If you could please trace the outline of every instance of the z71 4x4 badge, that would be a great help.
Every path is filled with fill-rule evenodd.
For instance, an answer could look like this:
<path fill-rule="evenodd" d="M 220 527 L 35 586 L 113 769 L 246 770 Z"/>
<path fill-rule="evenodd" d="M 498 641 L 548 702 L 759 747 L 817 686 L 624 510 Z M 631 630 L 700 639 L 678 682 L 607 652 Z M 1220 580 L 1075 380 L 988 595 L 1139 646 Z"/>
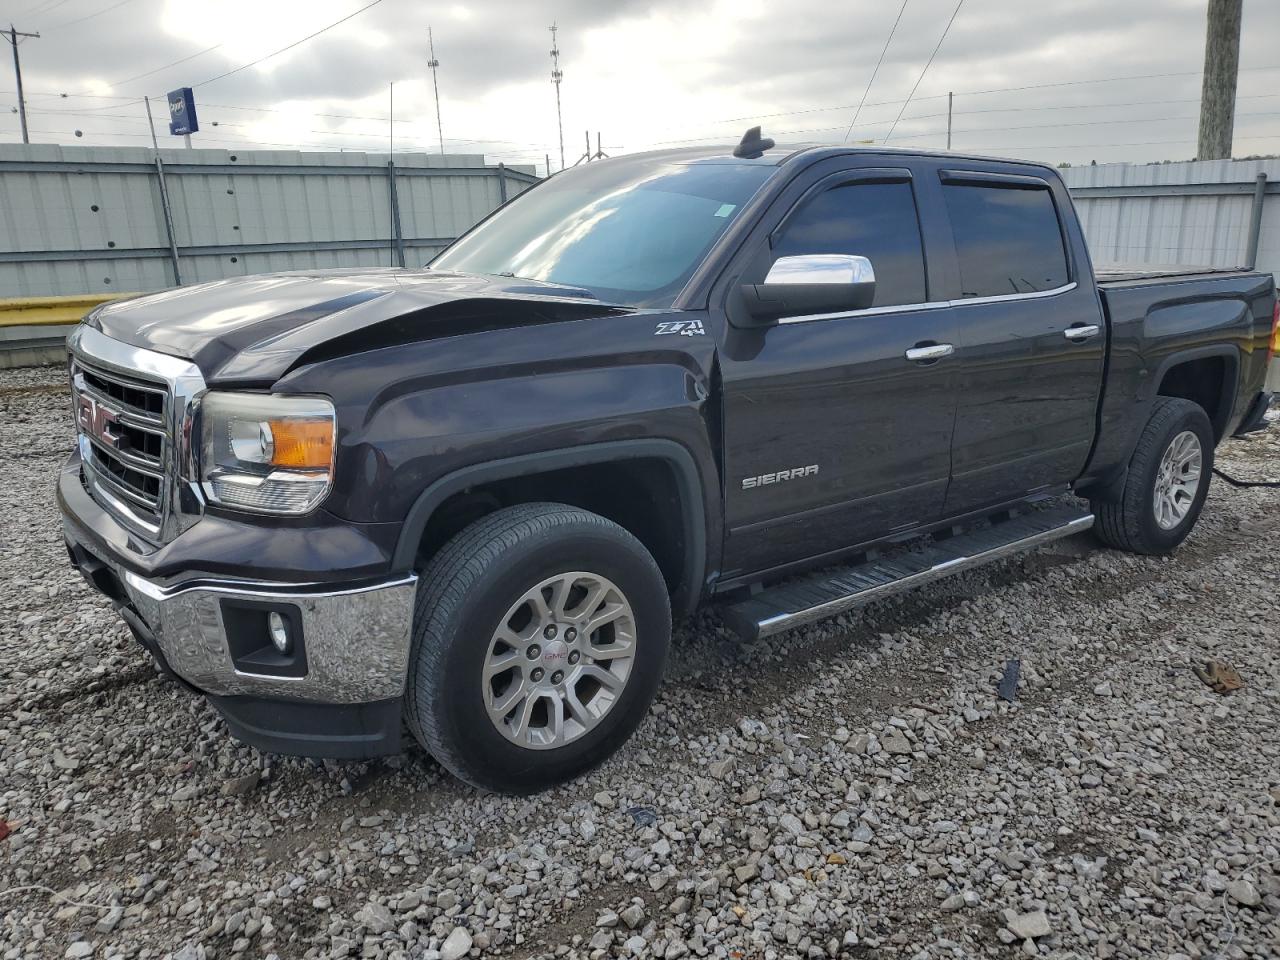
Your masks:
<path fill-rule="evenodd" d="M 706 334 L 701 320 L 682 320 L 678 321 L 661 322 L 656 326 L 655 335 L 663 335 L 678 334 L 684 336 L 702 336 Z"/>

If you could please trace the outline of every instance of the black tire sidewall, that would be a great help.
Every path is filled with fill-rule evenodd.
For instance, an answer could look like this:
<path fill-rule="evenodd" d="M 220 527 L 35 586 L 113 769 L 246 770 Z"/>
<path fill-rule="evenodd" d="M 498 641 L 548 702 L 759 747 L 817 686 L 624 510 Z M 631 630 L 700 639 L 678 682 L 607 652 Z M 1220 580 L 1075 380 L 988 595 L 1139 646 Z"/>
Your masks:
<path fill-rule="evenodd" d="M 446 624 L 449 647 L 443 659 L 444 671 L 430 680 L 431 705 L 440 735 L 449 743 L 454 762 L 450 766 L 462 765 L 465 778 L 480 787 L 511 792 L 530 792 L 571 778 L 607 759 L 632 734 L 644 716 L 660 682 L 669 645 L 671 622 L 665 586 L 652 560 L 630 536 L 613 536 L 599 527 L 563 525 L 525 540 L 477 578 Z M 541 580 L 570 571 L 584 571 L 608 578 L 620 589 L 632 607 L 636 630 L 636 650 L 628 679 L 621 695 L 597 727 L 565 746 L 543 750 L 521 748 L 504 737 L 494 726 L 484 706 L 481 671 L 499 621 L 521 595 Z"/>
<path fill-rule="evenodd" d="M 1162 553 L 1172 550 L 1184 540 L 1199 518 L 1208 493 L 1214 458 L 1214 444 L 1212 428 L 1207 416 L 1201 408 L 1186 402 L 1179 415 L 1174 417 L 1159 431 L 1154 431 L 1144 438 L 1150 445 L 1150 452 L 1140 476 L 1131 476 L 1130 482 L 1140 485 L 1134 489 L 1141 540 L 1151 552 Z M 1202 464 L 1200 482 L 1190 508 L 1180 523 L 1172 529 L 1165 529 L 1157 522 L 1154 511 L 1155 482 L 1163 455 L 1176 436 L 1185 431 L 1192 431 L 1201 443 Z"/>

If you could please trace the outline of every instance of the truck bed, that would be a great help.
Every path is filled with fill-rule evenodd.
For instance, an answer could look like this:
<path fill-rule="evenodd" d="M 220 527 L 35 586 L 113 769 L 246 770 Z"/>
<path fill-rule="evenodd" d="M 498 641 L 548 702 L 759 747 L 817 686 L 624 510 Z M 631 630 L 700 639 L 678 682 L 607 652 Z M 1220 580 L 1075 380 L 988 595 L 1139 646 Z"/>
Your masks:
<path fill-rule="evenodd" d="M 1095 273 L 1109 327 L 1110 361 L 1100 409 L 1101 427 L 1097 456 L 1111 463 L 1128 456 L 1146 419 L 1150 396 L 1159 389 L 1165 367 L 1175 357 L 1200 359 L 1220 358 L 1222 386 L 1217 397 L 1204 398 L 1218 437 L 1232 435 L 1245 421 L 1265 383 L 1267 359 L 1265 345 L 1270 335 L 1276 287 L 1272 275 L 1242 268 L 1141 266 L 1107 266 Z"/>
<path fill-rule="evenodd" d="M 1101 286 L 1113 286 L 1118 284 L 1148 281 L 1168 281 L 1189 280 L 1211 276 L 1238 274 L 1246 274 L 1252 272 L 1246 267 L 1218 267 L 1183 265 L 1121 264 L 1112 264 L 1094 267 L 1096 281 Z"/>

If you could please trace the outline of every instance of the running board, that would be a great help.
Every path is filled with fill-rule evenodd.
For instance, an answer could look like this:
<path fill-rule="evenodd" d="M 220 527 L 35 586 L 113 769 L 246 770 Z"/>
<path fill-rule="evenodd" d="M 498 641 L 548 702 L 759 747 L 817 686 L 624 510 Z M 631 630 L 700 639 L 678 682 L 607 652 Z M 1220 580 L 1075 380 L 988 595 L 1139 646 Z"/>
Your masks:
<path fill-rule="evenodd" d="M 850 610 L 856 607 L 1092 528 L 1095 516 L 1075 505 L 1067 505 L 1026 513 L 965 533 L 931 542 L 921 549 L 841 567 L 830 568 L 806 579 L 790 581 L 764 590 L 743 601 L 720 608 L 727 624 L 746 641 L 763 638 Z"/>

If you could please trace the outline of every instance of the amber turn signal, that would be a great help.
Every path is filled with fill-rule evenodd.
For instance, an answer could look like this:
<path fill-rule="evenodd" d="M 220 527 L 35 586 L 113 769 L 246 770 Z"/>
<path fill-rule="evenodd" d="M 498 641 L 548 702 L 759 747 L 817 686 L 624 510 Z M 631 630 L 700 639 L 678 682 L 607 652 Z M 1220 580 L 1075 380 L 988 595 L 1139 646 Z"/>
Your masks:
<path fill-rule="evenodd" d="M 332 464 L 333 452 L 333 422 L 327 419 L 308 419 L 291 418 L 268 420 L 272 441 L 271 465 L 284 468 L 328 470 Z"/>

